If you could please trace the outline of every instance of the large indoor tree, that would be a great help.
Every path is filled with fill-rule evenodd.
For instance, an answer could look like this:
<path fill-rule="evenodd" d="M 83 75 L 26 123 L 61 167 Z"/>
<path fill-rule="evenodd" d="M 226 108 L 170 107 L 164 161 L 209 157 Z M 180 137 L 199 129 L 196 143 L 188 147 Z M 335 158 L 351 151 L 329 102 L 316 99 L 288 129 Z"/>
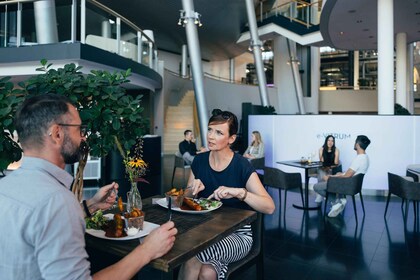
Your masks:
<path fill-rule="evenodd" d="M 103 157 L 116 148 L 116 140 L 127 152 L 145 132 L 148 122 L 142 115 L 143 109 L 141 105 L 141 95 L 134 96 L 127 93 L 123 85 L 129 82 L 130 70 L 112 73 L 101 70 L 93 70 L 88 74 L 84 74 L 80 71 L 82 67 L 72 63 L 56 69 L 45 60 L 41 60 L 41 67 L 36 70 L 41 72 L 18 84 L 23 90 L 19 91 L 20 95 L 14 94 L 5 95 L 17 105 L 26 97 L 39 94 L 52 93 L 67 96 L 75 103 L 83 123 L 87 125 L 90 132 L 87 138 L 87 143 L 90 148 L 89 155 Z M 86 153 L 79 165 L 72 189 L 80 201 L 82 197 L 83 181 L 83 168 L 86 163 L 87 155 Z M 14 107 L 10 111 L 0 107 L 3 110 L 0 115 L 3 126 L 13 132 L 13 127 L 4 125 L 11 123 L 11 119 L 3 116 L 6 111 L 10 114 L 14 113 Z M 11 92 L 14 88 L 7 84 L 6 89 Z M 3 144 L 3 148 L 8 145 Z M 14 159 L 18 159 L 17 155 Z"/>

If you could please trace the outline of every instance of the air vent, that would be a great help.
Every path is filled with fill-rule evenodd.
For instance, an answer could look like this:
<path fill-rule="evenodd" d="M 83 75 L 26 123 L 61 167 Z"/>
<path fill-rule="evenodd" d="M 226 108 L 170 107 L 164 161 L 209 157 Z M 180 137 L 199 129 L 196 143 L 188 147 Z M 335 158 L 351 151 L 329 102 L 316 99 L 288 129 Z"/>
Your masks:
<path fill-rule="evenodd" d="M 84 180 L 97 180 L 101 179 L 101 161 L 99 157 L 98 159 L 92 160 L 88 160 L 84 170 L 83 177 Z M 78 166 L 78 163 L 75 163 L 74 168 L 74 175 L 76 174 Z"/>

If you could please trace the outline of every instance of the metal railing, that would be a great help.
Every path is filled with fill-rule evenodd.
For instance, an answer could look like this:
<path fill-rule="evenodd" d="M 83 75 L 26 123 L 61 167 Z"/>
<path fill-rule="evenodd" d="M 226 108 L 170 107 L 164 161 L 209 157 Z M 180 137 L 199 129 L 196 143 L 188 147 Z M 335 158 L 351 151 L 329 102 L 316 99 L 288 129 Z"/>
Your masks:
<path fill-rule="evenodd" d="M 152 37 L 132 22 L 111 9 L 95 0 L 61 0 L 55 2 L 55 8 L 57 25 L 58 41 L 52 43 L 73 43 L 79 41 L 84 44 L 88 44 L 117 54 L 148 66 L 153 69 L 157 70 L 157 49 Z M 11 0 L 0 2 L 0 47 L 15 47 L 44 44 L 37 39 L 37 32 L 43 32 L 43 30 L 37 30 L 37 21 L 35 11 L 36 10 L 35 3 L 39 0 Z"/>
<path fill-rule="evenodd" d="M 322 7 L 322 1 L 318 1 L 310 3 L 300 0 L 294 0 L 284 3 L 284 0 L 277 0 L 271 9 L 264 14 L 260 14 L 261 19 L 266 18 L 273 16 L 282 16 L 288 18 L 292 22 L 296 22 L 302 24 L 308 28 L 315 25 L 319 25 L 319 21 Z"/>

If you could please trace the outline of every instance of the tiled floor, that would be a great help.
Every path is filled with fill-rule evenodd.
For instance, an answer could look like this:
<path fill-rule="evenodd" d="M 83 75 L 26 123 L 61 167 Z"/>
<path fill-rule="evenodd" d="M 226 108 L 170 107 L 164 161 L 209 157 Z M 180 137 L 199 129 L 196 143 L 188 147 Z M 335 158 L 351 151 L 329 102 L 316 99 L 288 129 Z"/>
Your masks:
<path fill-rule="evenodd" d="M 321 210 L 304 212 L 293 207 L 292 203 L 300 204 L 300 193 L 288 191 L 286 216 L 284 220 L 282 211 L 283 207 L 279 207 L 279 201 L 278 190 L 269 188 L 269 192 L 274 199 L 276 206 L 274 214 L 265 216 L 265 279 L 269 280 L 288 279 L 334 279 L 420 279 L 420 232 L 418 224 L 414 224 L 413 206 L 411 203 L 406 227 L 404 224 L 401 209 L 401 200 L 395 197 L 391 198 L 386 221 L 383 216 L 385 208 L 385 197 L 364 196 L 366 214 L 363 219 L 363 213 L 359 198 L 355 198 L 359 221 L 357 226 L 350 197 L 344 213 L 335 218 L 328 218 L 324 219 Z M 170 188 L 173 166 L 173 158 L 164 156 L 164 186 Z M 246 273 L 236 279 L 255 279 L 255 268 L 250 268 Z M 179 186 L 183 184 L 181 170 L 176 172 L 174 185 Z M 282 203 L 284 193 L 282 191 Z"/>

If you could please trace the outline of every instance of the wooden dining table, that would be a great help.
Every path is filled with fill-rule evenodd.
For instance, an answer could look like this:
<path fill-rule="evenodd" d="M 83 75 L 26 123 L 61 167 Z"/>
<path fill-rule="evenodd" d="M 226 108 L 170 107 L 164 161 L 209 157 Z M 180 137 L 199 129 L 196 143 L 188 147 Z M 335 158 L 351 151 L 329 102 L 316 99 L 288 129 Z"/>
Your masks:
<path fill-rule="evenodd" d="M 163 272 L 160 279 L 174 279 L 174 270 L 191 258 L 206 248 L 224 238 L 245 225 L 256 221 L 257 215 L 256 211 L 232 208 L 223 206 L 211 212 L 200 214 L 191 214 L 172 211 L 172 220 L 177 228 L 178 232 L 173 248 L 165 255 L 152 261 L 148 266 Z M 139 243 L 139 239 L 122 241 L 105 239 L 92 236 L 87 233 L 85 236 L 87 251 L 90 252 L 94 251 L 98 254 L 104 253 L 110 256 L 114 256 L 116 260 L 122 258 L 133 250 Z M 143 200 L 143 210 L 145 213 L 145 220 L 157 224 L 164 224 L 167 220 L 167 209 L 152 203 L 156 197 Z"/>

